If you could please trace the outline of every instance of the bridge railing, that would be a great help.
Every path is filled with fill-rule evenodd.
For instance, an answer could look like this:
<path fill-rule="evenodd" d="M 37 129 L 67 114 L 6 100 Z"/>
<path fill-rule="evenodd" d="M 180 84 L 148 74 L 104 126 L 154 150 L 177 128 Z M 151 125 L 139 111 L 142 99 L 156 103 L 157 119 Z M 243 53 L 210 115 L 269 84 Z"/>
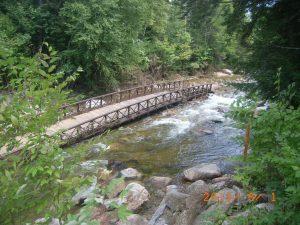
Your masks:
<path fill-rule="evenodd" d="M 170 91 L 178 89 L 184 87 L 188 84 L 187 79 L 182 81 L 177 81 L 162 83 L 152 84 L 144 86 L 140 86 L 124 90 L 103 95 L 90 98 L 71 104 L 66 105 L 62 107 L 64 114 L 64 118 L 65 118 L 77 115 L 99 108 L 113 104 L 118 103 L 122 101 L 131 99 L 137 97 L 146 95 L 162 91 L 166 91 L 166 90 Z"/>
<path fill-rule="evenodd" d="M 188 99 L 199 96 L 205 95 L 211 92 L 212 84 L 203 84 L 205 85 L 193 86 L 179 90 L 175 90 L 171 92 L 160 95 L 125 107 L 108 113 L 100 116 L 89 121 L 75 126 L 69 129 L 62 132 L 61 135 L 63 142 L 68 143 L 72 143 L 84 138 L 100 133 L 107 129 L 115 126 L 127 121 L 129 121 L 137 117 L 160 108 L 180 101 L 184 99 Z"/>

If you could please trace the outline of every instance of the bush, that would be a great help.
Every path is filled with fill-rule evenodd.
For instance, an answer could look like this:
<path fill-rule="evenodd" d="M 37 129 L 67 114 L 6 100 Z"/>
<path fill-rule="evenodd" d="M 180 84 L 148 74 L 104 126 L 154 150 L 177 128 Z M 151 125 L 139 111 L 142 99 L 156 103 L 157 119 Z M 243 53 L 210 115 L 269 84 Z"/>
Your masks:
<path fill-rule="evenodd" d="M 258 224 L 300 224 L 299 212 L 300 200 L 300 189 L 299 185 L 300 177 L 300 124 L 296 121 L 300 121 L 300 109 L 294 109 L 280 103 L 272 104 L 269 110 L 263 112 L 256 118 L 252 117 L 255 103 L 249 100 L 233 107 L 232 116 L 240 122 L 241 127 L 248 123 L 251 123 L 251 136 L 250 143 L 251 153 L 246 160 L 246 166 L 239 169 L 239 178 L 248 186 L 259 192 L 275 193 L 276 197 L 275 210 L 263 218 L 259 218 L 256 222 Z"/>
<path fill-rule="evenodd" d="M 46 135 L 46 128 L 55 123 L 58 119 L 61 105 L 66 102 L 68 94 L 64 89 L 69 82 L 62 80 L 64 74 L 56 70 L 55 63 L 54 65 L 56 52 L 50 48 L 46 50 L 47 54 L 40 52 L 34 57 L 17 56 L 10 54 L 8 49 L 0 48 L 0 71 L 4 73 L 11 78 L 9 85 L 1 88 L 11 92 L 11 95 L 7 94 L 0 99 L 0 148 L 4 147 L 8 152 L 13 150 L 22 149 L 22 151 L 17 155 L 8 156 L 5 160 L 0 160 L 0 224 L 24 224 L 30 215 L 34 212 L 34 217 L 38 216 L 53 217 L 63 217 L 70 207 L 69 200 L 76 186 L 82 181 L 78 178 L 69 178 L 65 176 L 67 172 L 64 163 L 64 159 L 60 145 L 60 139 L 57 137 L 50 137 Z"/>

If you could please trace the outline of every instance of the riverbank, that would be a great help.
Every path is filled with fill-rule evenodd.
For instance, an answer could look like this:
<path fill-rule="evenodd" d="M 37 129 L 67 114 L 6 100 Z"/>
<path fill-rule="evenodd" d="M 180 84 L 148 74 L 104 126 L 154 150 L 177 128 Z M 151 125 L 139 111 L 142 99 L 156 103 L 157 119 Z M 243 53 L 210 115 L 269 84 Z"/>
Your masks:
<path fill-rule="evenodd" d="M 193 225 L 216 224 L 228 225 L 252 215 L 258 215 L 266 213 L 272 210 L 274 206 L 275 196 L 262 193 L 258 194 L 249 192 L 245 189 L 239 181 L 235 180 L 233 175 L 229 174 L 224 174 L 220 168 L 215 164 L 209 163 L 204 163 L 187 169 L 180 173 L 180 178 L 181 182 L 178 183 L 178 177 L 167 177 L 153 176 L 149 178 L 143 179 L 143 174 L 133 168 L 127 168 L 119 171 L 115 171 L 107 178 L 105 165 L 100 171 L 98 179 L 101 182 L 107 182 L 112 179 L 119 179 L 115 186 L 107 193 L 103 196 L 94 194 L 96 189 L 96 184 L 76 196 L 75 203 L 80 204 L 92 198 L 98 199 L 97 205 L 92 208 L 91 219 L 99 222 L 103 225 L 117 224 L 118 225 Z M 118 210 L 116 210 L 124 204 L 133 214 L 129 215 L 126 220 L 120 220 L 118 216 Z"/>

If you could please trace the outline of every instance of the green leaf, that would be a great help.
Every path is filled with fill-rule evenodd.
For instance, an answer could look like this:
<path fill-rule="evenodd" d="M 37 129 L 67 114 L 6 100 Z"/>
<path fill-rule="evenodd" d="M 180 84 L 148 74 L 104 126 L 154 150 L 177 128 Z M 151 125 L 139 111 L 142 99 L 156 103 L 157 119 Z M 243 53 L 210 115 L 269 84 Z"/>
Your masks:
<path fill-rule="evenodd" d="M 48 68 L 49 66 L 49 65 L 46 61 L 42 60 L 40 60 L 43 66 Z"/>
<path fill-rule="evenodd" d="M 11 120 L 13 124 L 14 125 L 18 125 L 18 119 L 13 115 L 11 115 Z"/>
<path fill-rule="evenodd" d="M 27 185 L 28 184 L 22 184 L 24 185 L 20 186 L 16 193 L 17 196 L 22 192 Z"/>
<path fill-rule="evenodd" d="M 7 170 L 5 170 L 5 176 L 10 180 L 12 180 L 11 173 Z"/>
<path fill-rule="evenodd" d="M 127 219 L 127 217 L 133 214 L 130 210 L 128 210 L 126 206 L 123 205 L 119 207 L 118 210 L 118 218 L 123 221 Z"/>
<path fill-rule="evenodd" d="M 51 68 L 48 69 L 48 73 L 51 73 L 55 70 L 56 66 L 57 65 L 53 65 L 49 67 Z"/>

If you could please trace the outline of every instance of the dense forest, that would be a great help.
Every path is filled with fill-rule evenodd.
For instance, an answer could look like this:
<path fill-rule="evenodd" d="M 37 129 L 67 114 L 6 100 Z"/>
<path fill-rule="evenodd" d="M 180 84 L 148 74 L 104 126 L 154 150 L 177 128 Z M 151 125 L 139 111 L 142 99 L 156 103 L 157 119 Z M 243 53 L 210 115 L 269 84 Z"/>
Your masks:
<path fill-rule="evenodd" d="M 0 224 L 23 224 L 38 215 L 48 218 L 56 217 L 64 221 L 71 221 L 75 217 L 69 216 L 71 204 L 68 200 L 78 187 L 90 182 L 90 179 L 64 179 L 71 169 L 63 164 L 65 160 L 59 142 L 59 135 L 52 137 L 45 135 L 46 128 L 58 121 L 61 106 L 78 94 L 91 95 L 117 90 L 125 84 L 137 85 L 142 80 L 156 81 L 166 79 L 177 73 L 184 77 L 203 75 L 210 77 L 213 72 L 226 67 L 243 76 L 245 82 L 235 86 L 246 94 L 232 109 L 231 116 L 242 130 L 251 125 L 252 133 L 250 144 L 252 151 L 248 158 L 249 166 L 242 168 L 239 174 L 240 179 L 248 186 L 257 190 L 275 190 L 278 197 L 276 209 L 262 220 L 252 219 L 237 224 L 299 224 L 300 190 L 299 186 L 300 172 L 300 128 L 298 122 L 300 118 L 300 1 L 295 0 L 96 0 L 0 0 L 0 147 L 5 147 L 11 150 L 22 147 L 24 151 L 18 155 L 0 161 Z M 271 109 L 257 119 L 252 113 L 259 101 L 267 101 L 271 103 Z M 93 224 L 88 220 L 90 204 L 83 211 L 85 224 Z M 119 207 L 121 218 L 130 213 L 126 209 Z M 17 137 L 25 136 L 28 141 L 24 144 Z"/>

